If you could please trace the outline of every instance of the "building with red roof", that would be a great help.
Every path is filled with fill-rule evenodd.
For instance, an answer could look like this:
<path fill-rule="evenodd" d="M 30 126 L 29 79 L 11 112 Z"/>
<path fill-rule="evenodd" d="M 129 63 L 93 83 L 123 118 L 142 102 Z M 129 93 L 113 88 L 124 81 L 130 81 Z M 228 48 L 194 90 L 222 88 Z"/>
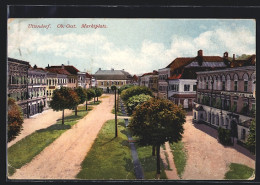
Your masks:
<path fill-rule="evenodd" d="M 226 51 L 222 57 L 218 56 L 203 56 L 203 50 L 199 50 L 196 57 L 179 57 L 175 59 L 168 65 L 164 68 L 159 70 L 159 80 L 158 84 L 159 88 L 159 97 L 163 98 L 167 98 L 171 100 L 176 104 L 182 104 L 184 108 L 188 108 L 191 109 L 194 101 L 196 97 L 196 92 L 197 84 L 196 86 L 197 79 L 196 72 L 203 71 L 209 71 L 217 69 L 224 69 L 230 65 L 230 61 L 228 57 L 228 53 Z"/>

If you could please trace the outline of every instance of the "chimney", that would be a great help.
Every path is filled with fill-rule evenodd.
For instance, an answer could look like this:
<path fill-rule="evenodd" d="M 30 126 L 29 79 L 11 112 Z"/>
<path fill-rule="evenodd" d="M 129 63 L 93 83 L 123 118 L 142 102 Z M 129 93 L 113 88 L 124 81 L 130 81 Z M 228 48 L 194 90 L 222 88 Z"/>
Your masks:
<path fill-rule="evenodd" d="M 233 54 L 233 61 L 235 61 L 235 54 Z"/>
<path fill-rule="evenodd" d="M 122 69 L 123 71 L 125 70 L 123 69 Z"/>
<path fill-rule="evenodd" d="M 64 64 L 62 64 L 62 69 L 64 69 Z"/>
<path fill-rule="evenodd" d="M 50 68 L 49 63 L 47 67 L 48 68 Z"/>
<path fill-rule="evenodd" d="M 111 68 L 111 71 L 114 71 L 114 68 Z"/>
<path fill-rule="evenodd" d="M 223 54 L 223 58 L 227 59 L 228 57 L 228 52 L 226 52 Z"/>
<path fill-rule="evenodd" d="M 35 64 L 33 68 L 36 69 L 37 69 L 37 65 Z"/>
<path fill-rule="evenodd" d="M 101 68 L 99 68 L 99 71 L 101 71 Z"/>
<path fill-rule="evenodd" d="M 203 50 L 199 50 L 198 52 L 198 56 L 202 57 L 203 55 Z"/>

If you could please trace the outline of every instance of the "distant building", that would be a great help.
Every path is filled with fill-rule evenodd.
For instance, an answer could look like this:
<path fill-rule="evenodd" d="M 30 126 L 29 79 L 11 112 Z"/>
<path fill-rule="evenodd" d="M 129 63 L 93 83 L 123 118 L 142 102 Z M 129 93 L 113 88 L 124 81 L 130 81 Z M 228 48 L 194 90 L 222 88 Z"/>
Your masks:
<path fill-rule="evenodd" d="M 81 72 L 78 69 L 71 65 L 66 65 L 62 64 L 61 66 L 49 66 L 45 68 L 49 71 L 53 71 L 51 72 L 56 71 L 54 72 L 59 73 L 55 70 L 59 70 L 68 71 L 63 73 L 67 75 L 67 87 L 74 88 L 78 86 L 78 72 Z M 60 72 L 59 74 L 61 74 Z"/>
<path fill-rule="evenodd" d="M 86 89 L 90 88 L 92 85 L 92 75 L 90 75 L 90 74 L 86 72 L 86 77 L 85 75 L 86 81 Z"/>
<path fill-rule="evenodd" d="M 120 88 L 122 86 L 128 84 L 130 84 L 132 80 L 132 76 L 129 73 L 124 70 L 114 70 L 113 68 L 110 70 L 101 70 L 101 68 L 99 68 L 99 70 L 95 73 L 94 77 L 96 81 L 96 86 L 103 89 L 104 92 L 110 92 L 111 90 L 111 86 L 114 85 Z"/>
<path fill-rule="evenodd" d="M 254 95 L 256 78 L 255 74 L 256 66 L 246 66 L 241 67 L 237 67 L 211 71 L 201 72 L 197 72 L 198 87 L 197 92 L 197 98 L 193 112 L 194 116 L 193 117 L 194 122 L 199 123 L 205 123 L 211 125 L 216 128 L 221 127 L 228 129 L 235 129 L 238 134 L 238 138 L 241 142 L 245 142 L 248 136 L 249 132 L 249 127 L 252 120 L 256 116 L 254 115 L 256 102 Z"/>
<path fill-rule="evenodd" d="M 154 96 L 158 97 L 156 96 L 158 96 L 157 92 L 158 94 L 158 71 L 154 70 L 154 71 L 149 73 L 145 73 L 140 77 L 141 81 L 140 79 L 140 85 L 145 86 L 149 88 L 153 91 Z"/>
<path fill-rule="evenodd" d="M 28 62 L 8 57 L 8 97 L 10 97 L 14 98 L 17 102 L 17 103 L 22 109 L 24 116 L 28 116 L 28 87 L 27 83 L 28 79 L 28 71 L 30 66 Z"/>
<path fill-rule="evenodd" d="M 78 87 L 82 87 L 82 88 L 86 89 L 86 82 L 87 84 L 86 79 L 86 72 L 77 72 L 78 77 L 78 81 L 77 85 Z"/>

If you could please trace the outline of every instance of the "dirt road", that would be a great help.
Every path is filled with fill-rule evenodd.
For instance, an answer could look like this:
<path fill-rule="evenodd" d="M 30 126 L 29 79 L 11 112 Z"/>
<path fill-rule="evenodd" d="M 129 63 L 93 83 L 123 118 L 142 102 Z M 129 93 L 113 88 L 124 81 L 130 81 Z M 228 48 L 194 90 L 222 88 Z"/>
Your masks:
<path fill-rule="evenodd" d="M 58 112 L 51 110 L 53 109 L 49 109 L 39 114 L 35 115 L 31 117 L 28 119 L 24 119 L 23 128 L 19 136 L 18 136 L 12 141 L 7 144 L 7 148 L 11 146 L 20 140 L 36 131 L 37 130 L 46 128 L 56 123 L 57 119 L 60 119 L 62 116 L 62 111 L 58 111 Z M 72 113 L 72 110 L 65 110 L 64 114 L 66 116 Z"/>
<path fill-rule="evenodd" d="M 183 141 L 188 152 L 188 156 L 187 163 L 182 179 L 190 180 L 188 179 L 206 180 L 213 179 L 211 180 L 219 179 L 219 180 L 223 179 L 226 172 L 228 171 L 230 163 L 238 163 L 246 165 L 252 168 L 255 168 L 255 162 L 254 158 L 247 150 L 236 144 L 234 147 L 225 147 L 217 141 L 217 130 L 205 125 L 201 124 L 192 124 L 192 116 L 188 115 L 186 119 L 187 120 L 184 126 L 185 129 L 184 134 Z"/>
<path fill-rule="evenodd" d="M 84 159 L 87 153 L 90 149 L 98 133 L 102 126 L 106 121 L 114 118 L 114 116 L 111 112 L 114 104 L 114 95 L 105 95 L 109 97 L 102 99 L 102 103 L 96 106 L 92 111 L 69 130 L 64 133 L 56 140 L 50 145 L 46 148 L 28 164 L 17 170 L 17 172 L 9 179 L 74 179 L 80 170 L 81 169 L 80 164 Z"/>

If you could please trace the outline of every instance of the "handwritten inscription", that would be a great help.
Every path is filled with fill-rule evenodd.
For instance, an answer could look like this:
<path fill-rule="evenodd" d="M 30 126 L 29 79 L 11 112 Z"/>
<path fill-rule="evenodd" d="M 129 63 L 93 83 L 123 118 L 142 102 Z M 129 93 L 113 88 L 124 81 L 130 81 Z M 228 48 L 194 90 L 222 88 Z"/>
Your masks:
<path fill-rule="evenodd" d="M 28 28 L 36 28 L 43 29 L 47 29 L 51 28 L 51 24 L 46 24 L 48 25 L 42 24 L 37 25 L 39 24 L 28 24 Z"/>
<path fill-rule="evenodd" d="M 108 26 L 104 24 L 82 24 L 79 26 L 75 24 L 58 24 L 57 23 L 56 28 L 61 29 L 74 29 L 80 27 L 78 28 L 85 29 L 93 29 L 108 28 Z M 28 28 L 33 29 L 48 29 L 52 28 L 51 24 L 28 24 Z"/>

